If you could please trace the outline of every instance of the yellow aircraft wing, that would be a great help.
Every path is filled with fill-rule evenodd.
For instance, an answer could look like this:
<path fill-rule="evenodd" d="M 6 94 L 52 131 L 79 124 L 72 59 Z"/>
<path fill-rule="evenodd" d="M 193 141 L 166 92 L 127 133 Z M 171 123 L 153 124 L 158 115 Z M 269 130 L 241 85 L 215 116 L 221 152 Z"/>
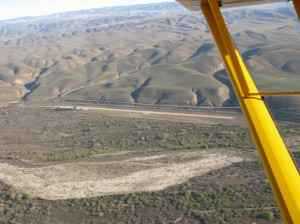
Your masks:
<path fill-rule="evenodd" d="M 269 95 L 277 96 L 278 95 L 296 95 L 300 94 L 299 92 L 269 92 L 263 93 L 259 91 L 239 51 L 236 47 L 230 34 L 221 11 L 219 7 L 250 5 L 257 4 L 279 2 L 276 0 L 183 0 L 177 0 L 190 10 L 202 10 L 221 54 L 225 64 L 237 97 L 239 100 L 240 104 L 249 126 L 250 132 L 260 154 L 267 175 L 270 181 L 284 220 L 286 224 L 300 224 L 300 178 L 298 169 L 286 146 L 266 105 L 264 100 L 264 96 Z M 296 11 L 300 14 L 300 0 L 293 0 Z"/>
<path fill-rule="evenodd" d="M 247 6 L 251 5 L 264 4 L 280 2 L 288 2 L 292 0 L 218 0 L 218 2 L 219 6 L 226 7 L 232 7 Z M 200 5 L 203 2 L 207 2 L 207 0 L 176 0 L 190 10 L 194 11 L 198 11 L 201 10 Z"/>

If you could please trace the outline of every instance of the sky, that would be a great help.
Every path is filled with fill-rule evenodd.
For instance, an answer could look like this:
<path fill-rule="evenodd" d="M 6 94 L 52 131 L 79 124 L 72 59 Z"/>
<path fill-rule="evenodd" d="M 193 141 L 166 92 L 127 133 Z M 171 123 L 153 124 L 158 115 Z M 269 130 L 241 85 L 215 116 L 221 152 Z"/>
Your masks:
<path fill-rule="evenodd" d="M 0 9 L 1 11 L 0 16 L 0 20 L 9 19 L 20 17 L 29 16 L 35 16 L 46 15 L 59 12 L 70 11 L 84 9 L 96 8 L 112 6 L 124 5 L 143 4 L 148 3 L 167 2 L 171 2 L 175 0 L 0 0 Z"/>

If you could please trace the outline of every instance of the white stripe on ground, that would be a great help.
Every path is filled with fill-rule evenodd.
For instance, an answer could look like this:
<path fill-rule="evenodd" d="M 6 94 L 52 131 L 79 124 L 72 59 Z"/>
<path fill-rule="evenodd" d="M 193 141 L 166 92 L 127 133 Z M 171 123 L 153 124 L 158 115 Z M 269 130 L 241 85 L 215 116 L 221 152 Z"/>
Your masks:
<path fill-rule="evenodd" d="M 92 197 L 106 195 L 123 194 L 135 192 L 146 192 L 163 190 L 168 187 L 183 183 L 194 177 L 203 175 L 211 171 L 223 168 L 229 166 L 234 163 L 243 161 L 238 157 L 232 157 L 222 154 L 207 154 L 200 158 L 190 161 L 184 161 L 161 164 L 149 169 L 143 169 L 137 168 L 137 170 L 120 176 L 114 176 L 113 171 L 102 171 L 100 168 L 95 171 L 88 169 L 88 162 L 86 165 L 74 163 L 62 164 L 36 168 L 22 168 L 4 163 L 0 164 L 0 179 L 1 181 L 35 197 L 38 197 L 50 200 Z M 111 176 L 107 177 L 107 173 L 100 172 L 111 172 Z M 120 161 L 120 169 L 125 166 Z M 156 164 L 155 160 L 151 163 Z"/>
<path fill-rule="evenodd" d="M 165 116 L 184 117 L 192 117 L 216 119 L 228 120 L 232 120 L 235 118 L 231 116 L 212 115 L 195 113 L 186 113 L 170 112 L 150 111 L 142 110 L 122 109 L 113 108 L 97 107 L 77 106 L 76 105 L 76 109 L 79 110 L 89 111 L 90 110 L 99 110 L 103 111 L 120 112 L 133 113 L 137 113 L 147 115 L 161 115 Z M 40 108 L 59 109 L 72 109 L 75 107 L 71 106 L 43 106 Z"/>

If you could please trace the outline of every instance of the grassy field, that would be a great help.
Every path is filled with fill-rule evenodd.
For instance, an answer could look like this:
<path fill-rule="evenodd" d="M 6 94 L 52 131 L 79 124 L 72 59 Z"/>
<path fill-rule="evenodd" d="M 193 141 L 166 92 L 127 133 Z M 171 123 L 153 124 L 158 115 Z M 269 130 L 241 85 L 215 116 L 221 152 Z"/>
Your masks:
<path fill-rule="evenodd" d="M 96 112 L 51 111 L 39 109 L 17 109 L 13 108 L 9 111 L 4 110 L 0 115 L 0 127 L 6 129 L 6 132 L 0 135 L 0 144 L 2 145 L 1 156 L 4 157 L 48 161 L 62 161 L 86 158 L 93 155 L 101 153 L 126 151 L 138 151 L 143 152 L 148 151 L 203 150 L 219 148 L 231 150 L 254 150 L 248 139 L 247 130 L 236 126 L 210 125 L 206 125 L 187 123 L 180 123 L 160 120 L 142 119 L 138 118 L 114 117 Z"/>
<path fill-rule="evenodd" d="M 194 178 L 184 184 L 166 189 L 160 192 L 146 193 L 137 193 L 125 195 L 99 197 L 93 198 L 52 201 L 48 201 L 37 199 L 32 199 L 27 195 L 16 193 L 13 189 L 1 184 L 1 192 L 0 201 L 1 205 L 0 214 L 0 223 L 43 223 L 47 224 L 54 223 L 151 223 L 224 223 L 237 224 L 256 223 L 260 224 L 275 223 L 280 223 L 279 213 L 274 202 L 269 184 L 264 175 L 260 164 L 256 162 L 246 162 L 237 164 L 225 169 L 212 172 L 202 177 Z"/>
<path fill-rule="evenodd" d="M 190 150 L 199 151 L 221 150 L 241 155 L 248 159 L 244 161 L 219 170 L 212 171 L 200 177 L 195 177 L 184 183 L 158 192 L 140 192 L 129 194 L 88 198 L 50 201 L 31 197 L 1 182 L 0 187 L 0 223 L 31 223 L 35 224 L 66 223 L 166 223 L 220 223 L 237 224 L 256 223 L 260 224 L 275 223 L 280 223 L 279 212 L 274 202 L 270 187 L 251 143 L 246 129 L 237 126 L 205 125 L 152 120 L 133 118 L 119 118 L 97 113 L 90 113 L 66 111 L 53 111 L 30 109 L 19 109 L 13 108 L 9 110 L 1 110 L 1 129 L 6 127 L 7 132 L 1 134 L 1 159 L 6 161 L 19 163 L 20 159 L 30 159 L 37 162 L 67 162 L 86 160 L 100 154 L 114 152 L 166 152 Z M 280 123 L 281 131 L 295 151 L 299 150 L 299 140 L 300 126 L 295 123 Z M 295 152 L 297 161 L 300 153 Z"/>

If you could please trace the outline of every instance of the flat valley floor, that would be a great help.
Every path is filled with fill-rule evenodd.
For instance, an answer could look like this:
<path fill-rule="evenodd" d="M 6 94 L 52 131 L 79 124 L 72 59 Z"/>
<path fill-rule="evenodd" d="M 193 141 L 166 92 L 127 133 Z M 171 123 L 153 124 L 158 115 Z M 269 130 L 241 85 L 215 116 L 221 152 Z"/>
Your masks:
<path fill-rule="evenodd" d="M 170 115 L 124 112 L 105 110 L 64 110 L 60 109 L 18 106 L 0 109 L 0 190 L 0 223 L 148 223 L 280 223 L 279 212 L 273 200 L 272 193 L 255 150 L 249 139 L 247 130 L 240 113 L 222 114 L 234 118 L 232 122 L 219 121 L 220 117 L 199 119 L 199 112 L 193 117 L 182 117 L 178 120 L 170 119 Z M 282 122 L 280 128 L 298 160 L 300 126 L 296 123 Z"/>

